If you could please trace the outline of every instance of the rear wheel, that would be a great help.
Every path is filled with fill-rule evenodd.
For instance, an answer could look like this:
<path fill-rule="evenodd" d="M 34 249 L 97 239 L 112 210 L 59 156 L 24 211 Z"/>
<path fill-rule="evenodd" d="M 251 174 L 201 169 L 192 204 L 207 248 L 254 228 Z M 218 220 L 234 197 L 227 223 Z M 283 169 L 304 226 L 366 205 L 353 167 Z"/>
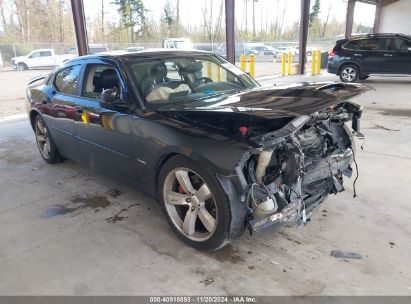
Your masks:
<path fill-rule="evenodd" d="M 53 140 L 50 133 L 48 128 L 43 118 L 39 115 L 37 115 L 34 122 L 34 127 L 37 145 L 41 155 L 46 162 L 52 164 L 57 163 L 61 161 L 61 157 Z"/>
<path fill-rule="evenodd" d="M 27 70 L 28 70 L 28 68 L 26 64 L 24 63 L 18 63 L 18 70 L 22 71 Z"/>
<path fill-rule="evenodd" d="M 349 64 L 342 67 L 339 75 L 342 82 L 355 82 L 358 80 L 360 73 L 360 72 L 357 66 L 350 64 Z"/>
<path fill-rule="evenodd" d="M 216 177 L 211 170 L 188 158 L 181 156 L 177 156 L 170 159 L 163 167 L 159 176 L 159 198 L 165 215 L 172 229 L 181 240 L 187 244 L 197 249 L 208 250 L 215 250 L 223 246 L 228 243 L 228 239 L 231 216 L 228 200 Z"/>

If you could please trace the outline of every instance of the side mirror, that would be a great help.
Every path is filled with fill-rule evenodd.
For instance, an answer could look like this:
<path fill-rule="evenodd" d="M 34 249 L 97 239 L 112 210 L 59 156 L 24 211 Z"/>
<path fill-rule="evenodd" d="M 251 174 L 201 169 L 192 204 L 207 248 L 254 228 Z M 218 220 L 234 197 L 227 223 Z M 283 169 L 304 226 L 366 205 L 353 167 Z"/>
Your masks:
<path fill-rule="evenodd" d="M 117 99 L 118 101 L 118 90 L 114 88 L 110 88 L 112 89 L 107 89 L 102 92 L 101 97 L 103 103 L 110 104 L 114 103 Z"/>

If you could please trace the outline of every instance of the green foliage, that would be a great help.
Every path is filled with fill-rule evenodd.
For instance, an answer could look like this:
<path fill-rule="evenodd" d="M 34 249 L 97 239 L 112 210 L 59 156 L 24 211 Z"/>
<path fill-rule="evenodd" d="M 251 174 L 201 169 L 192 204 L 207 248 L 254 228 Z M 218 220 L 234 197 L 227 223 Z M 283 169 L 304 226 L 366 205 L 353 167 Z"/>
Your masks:
<path fill-rule="evenodd" d="M 317 21 L 318 21 L 318 17 L 321 10 L 320 8 L 321 8 L 320 0 L 315 0 L 315 2 L 312 8 L 312 10 L 309 16 L 309 24 L 311 27 L 313 23 Z"/>
<path fill-rule="evenodd" d="M 176 18 L 174 10 L 170 1 L 171 0 L 166 0 L 163 10 L 162 21 L 170 28 L 176 22 Z"/>
<path fill-rule="evenodd" d="M 142 0 L 115 0 L 114 3 L 118 6 L 118 10 L 121 16 L 124 27 L 133 27 L 138 26 L 143 27 L 146 22 L 146 17 L 145 15 L 147 11 Z"/>

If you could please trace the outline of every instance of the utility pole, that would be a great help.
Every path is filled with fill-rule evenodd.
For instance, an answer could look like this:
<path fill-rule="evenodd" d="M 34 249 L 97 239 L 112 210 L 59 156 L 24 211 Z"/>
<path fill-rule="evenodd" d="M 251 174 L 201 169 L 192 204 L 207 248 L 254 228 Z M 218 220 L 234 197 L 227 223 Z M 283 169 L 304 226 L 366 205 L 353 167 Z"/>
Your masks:
<path fill-rule="evenodd" d="M 101 24 L 102 22 L 101 26 L 101 30 L 103 41 L 104 39 L 104 13 L 105 15 L 104 10 L 104 0 L 101 0 Z"/>
<path fill-rule="evenodd" d="M 253 37 L 257 36 L 256 35 L 255 22 L 255 4 L 256 0 L 252 0 L 252 7 L 253 21 L 252 19 L 253 25 L 252 25 L 253 27 Z"/>
<path fill-rule="evenodd" d="M 247 35 L 248 31 L 248 0 L 244 0 L 245 2 L 245 32 Z"/>
<path fill-rule="evenodd" d="M 176 34 L 177 36 L 179 31 L 180 15 L 180 2 L 181 1 L 177 0 L 177 5 L 176 9 L 177 11 L 176 16 L 177 14 L 176 19 Z"/>

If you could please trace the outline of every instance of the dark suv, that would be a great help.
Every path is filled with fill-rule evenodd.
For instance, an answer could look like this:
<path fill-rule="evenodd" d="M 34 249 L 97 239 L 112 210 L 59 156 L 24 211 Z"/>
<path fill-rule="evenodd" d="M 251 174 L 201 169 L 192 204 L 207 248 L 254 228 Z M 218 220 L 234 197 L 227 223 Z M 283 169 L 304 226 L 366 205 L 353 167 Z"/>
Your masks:
<path fill-rule="evenodd" d="M 346 82 L 354 82 L 358 80 L 363 80 L 368 78 L 370 74 L 411 74 L 411 37 L 400 34 L 371 34 L 362 36 L 356 36 L 337 41 L 333 51 L 329 54 L 328 68 L 328 72 L 340 76 L 341 81 Z"/>

